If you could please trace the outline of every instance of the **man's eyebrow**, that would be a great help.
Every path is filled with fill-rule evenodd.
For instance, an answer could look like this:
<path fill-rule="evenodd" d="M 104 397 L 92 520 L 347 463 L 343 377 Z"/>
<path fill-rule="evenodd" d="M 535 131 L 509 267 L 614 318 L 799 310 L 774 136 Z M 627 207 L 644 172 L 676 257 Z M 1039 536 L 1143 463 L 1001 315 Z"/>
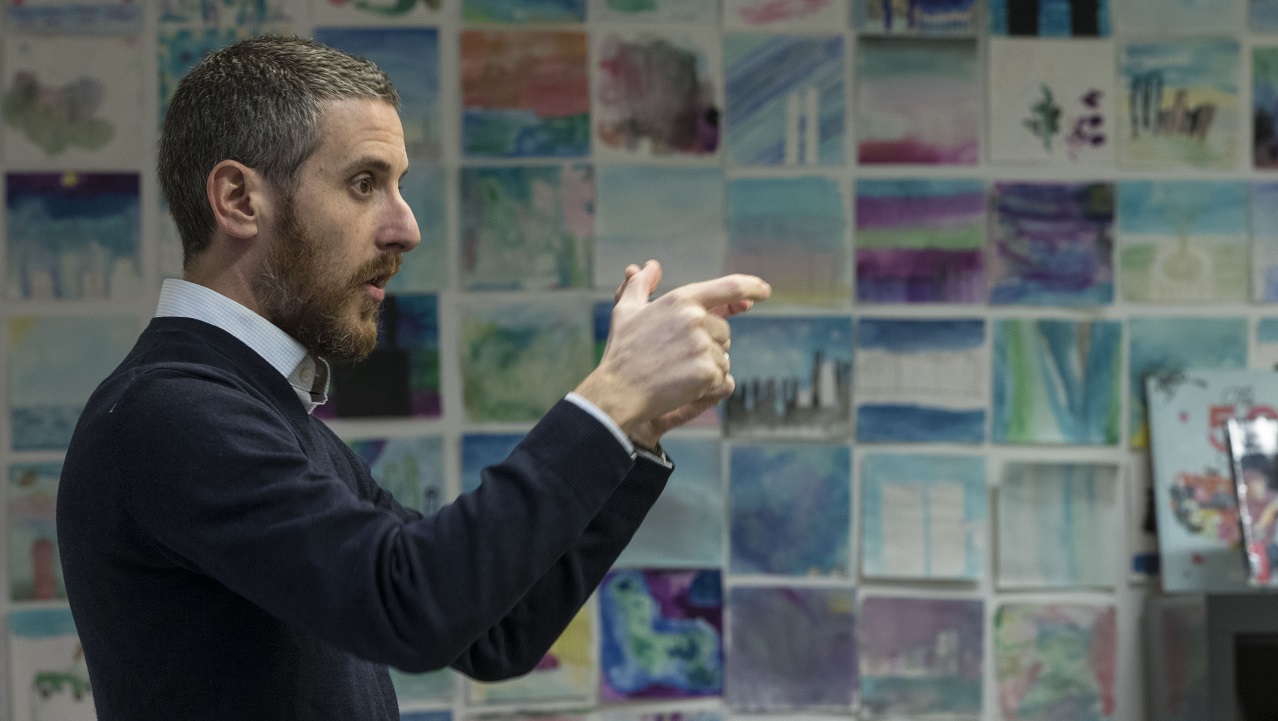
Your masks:
<path fill-rule="evenodd" d="M 392 168 L 390 163 L 381 158 L 374 156 L 362 156 L 345 165 L 341 177 L 348 177 L 360 172 L 371 170 L 383 174 L 390 175 Z"/>

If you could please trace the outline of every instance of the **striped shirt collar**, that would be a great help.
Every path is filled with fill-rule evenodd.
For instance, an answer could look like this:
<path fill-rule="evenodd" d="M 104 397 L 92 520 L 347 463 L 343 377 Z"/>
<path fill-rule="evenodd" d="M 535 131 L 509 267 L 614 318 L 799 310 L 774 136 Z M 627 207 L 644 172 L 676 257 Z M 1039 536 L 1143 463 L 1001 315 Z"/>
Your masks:
<path fill-rule="evenodd" d="M 325 361 L 309 354 L 301 344 L 282 330 L 248 308 L 207 287 L 184 280 L 169 278 L 163 282 L 155 317 L 186 317 L 206 322 L 229 333 L 257 353 L 288 380 L 308 413 L 327 401 L 328 366 Z"/>

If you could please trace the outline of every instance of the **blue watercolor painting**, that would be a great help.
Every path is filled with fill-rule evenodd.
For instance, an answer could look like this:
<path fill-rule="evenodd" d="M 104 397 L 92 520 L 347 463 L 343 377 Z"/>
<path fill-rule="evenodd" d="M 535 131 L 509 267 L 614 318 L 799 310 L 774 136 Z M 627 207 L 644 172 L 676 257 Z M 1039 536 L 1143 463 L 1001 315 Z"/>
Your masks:
<path fill-rule="evenodd" d="M 11 317 L 8 322 L 8 390 L 13 449 L 19 451 L 65 450 L 84 405 L 95 388 L 119 363 L 133 346 L 140 329 L 134 317 L 98 316 L 94 317 Z"/>
<path fill-rule="evenodd" d="M 1278 47 L 1253 47 L 1251 55 L 1251 73 L 1253 137 L 1251 147 L 1253 167 L 1271 169 L 1278 166 Z"/>
<path fill-rule="evenodd" d="M 1278 0 L 1249 0 L 1248 5 L 1249 26 L 1252 31 L 1258 33 L 1272 33 L 1278 31 Z"/>
<path fill-rule="evenodd" d="M 1247 15 L 1247 0 L 1119 0 L 1113 5 L 1114 21 L 1119 32 L 1130 34 L 1184 34 L 1191 31 L 1196 35 L 1227 34 L 1237 34 L 1243 31 Z"/>
<path fill-rule="evenodd" d="M 1124 299 L 1136 302 L 1244 302 L 1250 299 L 1251 253 L 1248 232 L 1248 184 L 1244 181 L 1212 180 L 1177 180 L 1171 181 L 1125 180 L 1118 184 L 1119 231 L 1118 284 Z"/>
<path fill-rule="evenodd" d="M 589 0 L 588 16 L 593 21 L 649 22 L 658 21 L 680 21 L 710 23 L 716 23 L 719 19 L 719 0 Z"/>
<path fill-rule="evenodd" d="M 996 670 L 999 717 L 1007 721 L 1055 721 L 1062 718 L 1077 721 L 1108 721 L 1114 718 L 1117 705 L 1116 682 L 1118 678 L 1117 635 L 1117 607 L 1111 604 L 1057 603 L 1024 602 L 1003 604 L 997 610 L 994 620 L 994 666 Z"/>
<path fill-rule="evenodd" d="M 432 293 L 448 289 L 450 271 L 447 234 L 446 200 L 448 196 L 445 167 L 425 161 L 410 160 L 412 169 L 400 182 L 401 192 L 414 214 L 421 237 L 420 244 L 404 256 L 401 268 L 386 287 L 388 293 L 402 294 Z"/>
<path fill-rule="evenodd" d="M 83 0 L 68 2 L 24 2 L 18 0 L 7 4 L 6 19 L 11 29 L 25 33 L 108 34 L 125 35 L 139 33 L 143 28 L 145 4 L 126 0 Z"/>
<path fill-rule="evenodd" d="M 866 454 L 862 464 L 861 490 L 862 532 L 862 573 L 865 577 L 958 580 L 979 580 L 985 573 L 986 526 L 988 502 L 985 460 L 978 456 L 876 453 Z"/>
<path fill-rule="evenodd" d="M 531 23 L 544 22 L 563 23 L 584 22 L 586 14 L 586 0 L 462 0 L 462 21 L 468 23 Z"/>
<path fill-rule="evenodd" d="M 1119 52 L 1119 76 L 1122 88 L 1118 104 L 1119 163 L 1134 169 L 1179 168 L 1210 168 L 1227 170 L 1235 167 L 1241 149 L 1243 112 L 1239 97 L 1239 80 L 1241 73 L 1241 45 L 1236 38 L 1179 39 L 1157 42 L 1123 43 Z M 1175 15 L 1165 11 L 1183 0 L 1148 0 L 1161 16 Z M 1215 19 L 1228 14 L 1217 10 L 1215 0 L 1206 1 Z M 1176 27 L 1194 27 L 1196 32 L 1206 32 L 1207 23 L 1193 23 Z"/>
<path fill-rule="evenodd" d="M 601 699 L 607 701 L 630 699 L 660 699 L 717 696 L 722 693 L 724 668 L 723 631 L 723 588 L 720 570 L 615 570 L 607 575 L 598 590 L 602 633 L 600 652 Z"/>
<path fill-rule="evenodd" d="M 601 289 L 615 288 L 622 282 L 626 265 L 656 258 L 662 265 L 663 274 L 658 293 L 683 285 L 722 275 L 726 241 L 724 213 L 726 192 L 723 171 L 718 168 L 694 168 L 651 165 L 606 165 L 598 168 L 596 175 L 596 234 L 594 250 L 594 287 Z"/>
<path fill-rule="evenodd" d="M 958 179 L 861 179 L 856 182 L 855 197 L 856 231 L 855 235 L 856 297 L 860 303 L 897 303 L 980 302 L 986 299 L 985 250 L 987 243 L 987 192 L 983 181 Z"/>
<path fill-rule="evenodd" d="M 854 612 L 854 589 L 813 587 L 733 587 L 728 591 L 729 643 L 727 651 L 724 702 L 733 711 L 749 713 L 815 710 L 850 712 L 858 686 L 857 651 Z"/>
<path fill-rule="evenodd" d="M 1264 302 L 1278 302 L 1278 182 L 1257 182 L 1250 185 L 1250 232 L 1253 244 L 1253 300 Z"/>
<path fill-rule="evenodd" d="M 770 302 L 828 306 L 844 306 L 851 296 L 849 272 L 849 250 L 846 235 L 845 193 L 838 180 L 825 176 L 783 178 L 742 178 L 729 181 L 727 192 L 727 217 L 728 243 L 724 270 L 765 276 L 774 290 Z"/>
<path fill-rule="evenodd" d="M 1241 369 L 1247 367 L 1249 332 L 1247 319 L 1242 317 L 1133 317 L 1128 322 L 1128 376 L 1129 435 L 1132 448 L 1146 448 L 1149 433 L 1146 412 L 1145 379 L 1148 374 L 1174 372 L 1190 369 Z"/>
<path fill-rule="evenodd" d="M 860 318 L 856 327 L 855 356 L 856 439 L 866 442 L 943 442 L 976 443 L 985 441 L 986 405 L 985 391 L 989 386 L 989 354 L 985 346 L 985 323 L 983 319 L 958 318 L 942 320 Z"/>
<path fill-rule="evenodd" d="M 583 164 L 560 166 L 462 168 L 460 179 L 461 213 L 461 270 L 459 282 L 465 290 L 535 290 L 591 287 L 595 218 L 595 183 L 593 167 Z"/>
<path fill-rule="evenodd" d="M 745 316 L 731 319 L 734 358 L 732 372 L 737 384 L 733 395 L 724 402 L 725 433 L 730 436 L 746 435 L 780 437 L 848 437 L 851 428 L 852 350 L 851 320 L 846 317 L 789 316 L 784 317 Z"/>
<path fill-rule="evenodd" d="M 1111 34 L 1109 0 L 989 0 L 990 35 L 1013 36 L 1061 37 L 1107 36 Z"/>
<path fill-rule="evenodd" d="M 978 0 L 853 0 L 854 19 L 855 27 L 862 32 L 872 34 L 966 35 L 975 33 L 979 7 Z"/>
<path fill-rule="evenodd" d="M 724 39 L 726 107 L 726 146 L 730 162 L 745 165 L 837 165 L 844 163 L 845 110 L 844 45 L 842 36 L 823 37 L 761 34 L 729 34 Z"/>
<path fill-rule="evenodd" d="M 11 299 L 40 300 L 128 300 L 143 296 L 139 183 L 138 173 L 63 173 L 10 173 L 6 175 L 6 234 L 7 260 L 5 296 Z"/>
<path fill-rule="evenodd" d="M 440 382 L 439 317 L 438 296 L 431 294 L 388 295 L 381 305 L 377 346 L 369 357 L 355 363 L 333 364 L 331 368 L 328 402 L 315 409 L 314 414 L 319 418 L 438 417 L 442 414 L 442 396 Z"/>
<path fill-rule="evenodd" d="M 812 443 L 756 443 L 735 445 L 730 452 L 729 509 L 729 570 L 736 574 L 762 574 L 800 576 L 850 576 L 851 451 L 847 446 Z"/>
<path fill-rule="evenodd" d="M 984 602 L 978 599 L 950 598 L 924 598 L 876 595 L 862 598 L 859 611 L 860 622 L 859 651 L 862 708 L 872 718 L 915 718 L 935 716 L 978 718 L 982 710 L 983 686 Z"/>
<path fill-rule="evenodd" d="M 462 399 L 468 420 L 524 422 L 537 421 L 593 370 L 593 346 L 590 307 L 574 299 L 566 301 L 538 300 L 486 302 L 471 297 L 460 313 L 459 349 L 462 372 Z"/>
<path fill-rule="evenodd" d="M 456 2 L 446 3 L 442 0 L 310 0 L 309 4 L 315 26 L 339 27 L 356 26 L 388 26 L 407 27 L 439 24 L 441 11 L 445 5 L 456 6 Z"/>
<path fill-rule="evenodd" d="M 501 462 L 507 458 L 525 435 L 518 433 L 466 433 L 461 437 L 461 492 L 471 492 L 480 487 L 483 477 L 483 469 Z"/>
<path fill-rule="evenodd" d="M 61 467 L 59 463 L 10 464 L 8 473 L 7 511 L 5 515 L 8 525 L 8 560 L 9 598 L 15 601 L 48 601 L 67 598 L 62 574 L 55 521 L 56 499 Z"/>
<path fill-rule="evenodd" d="M 442 438 L 436 436 L 386 437 L 346 441 L 354 452 L 369 464 L 374 480 L 384 489 L 390 492 L 402 506 L 430 515 L 438 511 L 447 500 L 442 467 Z"/>
<path fill-rule="evenodd" d="M 998 587 L 1005 589 L 1057 588 L 1112 588 L 1116 580 L 1121 550 L 1113 541 L 1119 530 L 1119 469 L 1115 465 L 1082 463 L 1018 463 L 1006 464 L 998 487 L 997 573 Z"/>
<path fill-rule="evenodd" d="M 96 717 L 86 662 L 70 610 L 64 607 L 14 610 L 8 614 L 8 679 L 11 692 L 13 718 L 26 720 L 55 719 L 59 721 L 93 721 Z M 60 692 L 41 692 L 47 685 L 47 678 L 56 678 L 62 683 Z"/>
<path fill-rule="evenodd" d="M 159 21 L 163 23 L 179 23 L 212 26 L 236 26 L 286 22 L 292 19 L 288 11 L 290 0 L 158 0 Z"/>
<path fill-rule="evenodd" d="M 590 104 L 587 37 L 585 32 L 559 31 L 494 31 L 462 30 L 460 34 L 461 95 L 462 113 L 461 137 L 463 153 L 469 157 L 581 157 L 590 153 Z"/>
<path fill-rule="evenodd" d="M 1057 443 L 1087 445 L 1116 445 L 1120 439 L 1122 326 L 1120 321 L 1076 321 L 1060 319 L 1001 319 L 996 321 L 993 344 L 993 400 L 992 439 L 1000 443 Z"/>
<path fill-rule="evenodd" d="M 1114 188 L 1113 183 L 996 183 L 993 189 L 990 266 L 990 303 L 1054 306 L 1087 306 L 1107 304 L 1113 302 Z"/>
<path fill-rule="evenodd" d="M 405 145 L 410 158 L 437 159 L 441 158 L 439 64 L 439 33 L 438 28 L 316 28 L 313 38 L 321 43 L 373 61 L 389 76 L 400 98 L 399 114 L 403 125 Z"/>
<path fill-rule="evenodd" d="M 1278 317 L 1259 318 L 1256 323 L 1255 342 L 1250 359 L 1249 367 L 1255 369 L 1278 370 Z"/>
<path fill-rule="evenodd" d="M 662 439 L 663 449 L 678 468 L 626 548 L 613 565 L 619 568 L 692 568 L 721 566 L 724 561 L 723 542 L 725 497 L 721 470 L 720 443 L 717 439 L 668 436 Z"/>

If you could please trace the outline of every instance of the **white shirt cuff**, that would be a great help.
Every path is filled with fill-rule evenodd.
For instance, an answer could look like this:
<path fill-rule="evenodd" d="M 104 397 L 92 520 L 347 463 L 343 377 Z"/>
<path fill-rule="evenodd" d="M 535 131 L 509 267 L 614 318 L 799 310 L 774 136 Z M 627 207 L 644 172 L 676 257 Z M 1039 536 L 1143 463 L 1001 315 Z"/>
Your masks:
<path fill-rule="evenodd" d="M 672 465 L 663 451 L 660 456 L 642 448 L 637 448 L 611 417 L 586 398 L 574 392 L 570 392 L 565 398 L 591 415 L 607 428 L 631 457 L 642 456 L 652 461 L 668 467 Z"/>

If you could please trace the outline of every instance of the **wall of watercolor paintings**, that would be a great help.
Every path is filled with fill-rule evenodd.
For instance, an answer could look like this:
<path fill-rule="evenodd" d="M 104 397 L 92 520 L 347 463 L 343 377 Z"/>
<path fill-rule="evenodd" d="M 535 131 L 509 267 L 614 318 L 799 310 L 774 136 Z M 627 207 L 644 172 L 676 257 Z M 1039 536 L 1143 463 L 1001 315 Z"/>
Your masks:
<path fill-rule="evenodd" d="M 0 262 L 0 611 L 4 619 L 0 720 L 93 718 L 58 565 L 52 515 L 62 454 L 85 395 L 125 352 L 152 312 L 162 278 L 180 274 L 180 248 L 152 170 L 157 127 L 176 82 L 202 53 L 257 32 L 296 32 L 376 60 L 398 85 L 412 172 L 404 185 L 424 236 L 391 287 L 379 352 L 406 357 L 400 377 L 337 369 L 324 417 L 403 502 L 428 512 L 478 484 L 480 468 L 502 457 L 540 415 L 592 367 L 607 331 L 609 302 L 626 263 L 656 257 L 666 265 L 666 287 L 738 270 L 770 279 L 776 297 L 733 323 L 737 395 L 666 439 L 679 469 L 663 499 L 592 601 L 531 676 L 500 684 L 474 684 L 447 672 L 395 677 L 406 719 L 534 714 L 603 720 L 943 716 L 984 720 L 1202 718 L 1206 708 L 1202 605 L 1187 587 L 1166 595 L 1159 577 L 1142 379 L 1150 372 L 1199 368 L 1274 368 L 1278 357 L 1278 91 L 1278 0 L 510 0 L 10 0 L 0 41 L 4 202 Z M 34 682 L 41 671 L 76 680 L 47 695 Z M 1220 517 L 1206 502 L 1194 519 Z"/>

